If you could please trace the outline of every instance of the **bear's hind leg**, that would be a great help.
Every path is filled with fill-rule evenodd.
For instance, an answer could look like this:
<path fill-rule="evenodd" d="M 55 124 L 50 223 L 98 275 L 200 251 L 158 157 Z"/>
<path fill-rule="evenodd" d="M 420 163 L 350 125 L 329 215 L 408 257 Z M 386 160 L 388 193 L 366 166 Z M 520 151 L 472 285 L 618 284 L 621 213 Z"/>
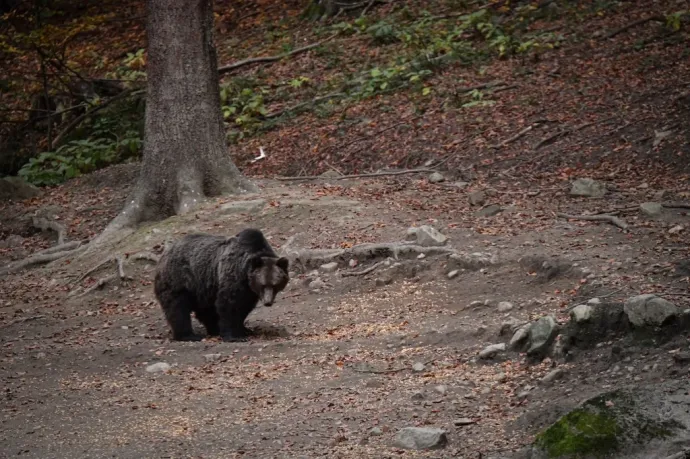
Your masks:
<path fill-rule="evenodd" d="M 219 318 L 217 312 L 213 309 L 206 308 L 204 309 L 196 307 L 195 312 L 196 319 L 203 324 L 207 331 L 208 336 L 220 336 Z"/>
<path fill-rule="evenodd" d="M 195 335 L 192 327 L 191 316 L 194 300 L 193 296 L 187 292 L 166 292 L 161 294 L 159 300 L 163 308 L 168 323 L 172 331 L 174 341 L 199 341 L 200 337 Z"/>

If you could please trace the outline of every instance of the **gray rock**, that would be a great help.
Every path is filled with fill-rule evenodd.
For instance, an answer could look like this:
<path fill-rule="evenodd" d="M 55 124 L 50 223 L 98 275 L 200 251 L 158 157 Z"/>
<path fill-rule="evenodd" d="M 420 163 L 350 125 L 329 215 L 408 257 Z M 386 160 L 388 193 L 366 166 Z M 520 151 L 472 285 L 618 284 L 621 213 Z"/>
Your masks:
<path fill-rule="evenodd" d="M 330 262 L 328 263 L 322 264 L 319 268 L 320 271 L 324 273 L 332 273 L 338 270 L 338 263 L 336 262 Z"/>
<path fill-rule="evenodd" d="M 445 447 L 448 444 L 447 435 L 444 430 L 436 428 L 407 427 L 400 430 L 396 435 L 393 441 L 393 446 L 404 449 L 419 450 L 436 449 Z"/>
<path fill-rule="evenodd" d="M 657 217 L 662 214 L 663 210 L 663 206 L 659 203 L 655 202 L 646 202 L 641 204 L 640 205 L 640 211 L 645 215 L 651 217 Z"/>
<path fill-rule="evenodd" d="M 461 189 L 466 187 L 469 186 L 469 182 L 459 181 L 453 183 L 454 186 Z"/>
<path fill-rule="evenodd" d="M 684 226 L 682 225 L 676 225 L 668 230 L 668 233 L 673 235 L 678 234 L 684 230 Z"/>
<path fill-rule="evenodd" d="M 439 183 L 445 181 L 445 178 L 441 173 L 437 172 L 433 172 L 433 173 L 429 175 L 428 179 L 430 183 Z"/>
<path fill-rule="evenodd" d="M 332 169 L 330 169 L 320 174 L 320 177 L 325 178 L 334 178 L 339 177 L 342 175 L 336 171 Z"/>
<path fill-rule="evenodd" d="M 439 385 L 434 388 L 434 389 L 437 393 L 441 395 L 445 395 L 447 392 L 447 386 L 443 385 Z"/>
<path fill-rule="evenodd" d="M 571 310 L 570 315 L 572 320 L 576 322 L 582 322 L 590 320 L 592 316 L 593 311 L 593 307 L 589 305 L 584 304 L 580 304 Z"/>
<path fill-rule="evenodd" d="M 168 363 L 162 362 L 157 362 L 159 363 L 152 364 L 146 367 L 146 371 L 150 373 L 155 373 L 164 372 L 168 371 L 171 367 Z"/>
<path fill-rule="evenodd" d="M 416 364 L 415 362 L 412 368 L 414 372 L 422 372 L 425 370 L 425 366 L 424 364 L 420 362 L 416 362 Z"/>
<path fill-rule="evenodd" d="M 588 178 L 581 178 L 576 180 L 572 183 L 572 187 L 570 193 L 572 196 L 576 196 L 600 198 L 604 196 L 607 191 L 606 186 L 604 183 Z"/>
<path fill-rule="evenodd" d="M 508 335 L 513 336 L 515 332 L 525 324 L 524 322 L 517 319 L 513 317 L 508 317 L 501 325 L 499 332 L 499 336 L 506 336 Z"/>
<path fill-rule="evenodd" d="M 423 392 L 421 391 L 416 391 L 412 394 L 411 399 L 414 401 L 419 401 L 424 400 L 425 397 Z"/>
<path fill-rule="evenodd" d="M 553 317 L 549 316 L 544 316 L 535 322 L 530 326 L 528 335 L 529 345 L 527 352 L 527 356 L 545 356 L 558 333 L 557 323 Z"/>
<path fill-rule="evenodd" d="M 482 206 L 486 202 L 487 196 L 486 198 L 486 193 L 483 191 L 477 191 L 470 193 L 468 196 L 468 201 L 470 205 L 475 206 Z"/>
<path fill-rule="evenodd" d="M 410 227 L 407 231 L 407 240 L 414 241 L 418 245 L 427 247 L 430 246 L 441 246 L 445 245 L 447 241 L 447 237 L 431 226 L 424 225 L 419 227 Z"/>
<path fill-rule="evenodd" d="M 235 201 L 229 202 L 221 205 L 219 211 L 219 215 L 237 213 L 257 213 L 263 209 L 268 203 L 263 199 L 254 199 L 256 200 Z"/>
<path fill-rule="evenodd" d="M 630 322 L 635 326 L 639 327 L 664 325 L 667 321 L 678 315 L 680 311 L 674 304 L 653 294 L 645 294 L 629 298 L 624 305 L 624 310 Z"/>
<path fill-rule="evenodd" d="M 603 302 L 600 301 L 602 300 L 598 298 L 592 298 L 587 301 L 587 304 L 592 305 L 599 305 Z"/>
<path fill-rule="evenodd" d="M 516 330 L 513 335 L 510 341 L 509 340 L 508 348 L 512 350 L 517 350 L 522 347 L 527 340 L 529 336 L 529 331 L 531 327 L 531 324 L 525 324 Z"/>
<path fill-rule="evenodd" d="M 208 362 L 213 362 L 218 360 L 223 356 L 219 353 L 214 353 L 212 354 L 206 354 L 204 355 L 204 359 Z"/>
<path fill-rule="evenodd" d="M 503 301 L 504 302 L 499 302 L 497 306 L 498 312 L 502 313 L 510 311 L 514 308 L 513 304 L 509 302 Z"/>
<path fill-rule="evenodd" d="M 555 381 L 562 378 L 565 374 L 564 370 L 560 369 L 561 368 L 556 368 L 550 372 L 545 375 L 541 380 L 542 383 L 546 385 L 550 385 Z"/>
<path fill-rule="evenodd" d="M 530 457 L 536 459 L 551 457 L 590 457 L 594 454 L 613 459 L 657 459 L 673 457 L 690 442 L 690 398 L 687 391 L 687 381 L 668 381 L 642 387 L 615 390 L 600 394 L 578 405 L 537 436 L 533 444 Z M 581 429 L 584 421 L 591 428 Z M 552 454 L 556 447 L 561 454 Z M 686 456 L 681 454 L 679 459 Z"/>
<path fill-rule="evenodd" d="M 459 273 L 459 270 L 451 270 L 447 275 L 448 279 L 452 279 L 456 277 Z"/>
<path fill-rule="evenodd" d="M 374 427 L 369 431 L 369 435 L 372 436 L 379 436 L 383 435 L 383 431 L 382 429 L 378 427 Z"/>
<path fill-rule="evenodd" d="M 312 280 L 308 285 L 310 290 L 319 290 L 326 287 L 326 283 L 320 278 L 316 277 L 318 278 Z"/>
<path fill-rule="evenodd" d="M 506 343 L 499 343 L 488 346 L 479 353 L 479 358 L 484 359 L 490 359 L 496 356 L 500 352 L 506 351 Z"/>
<path fill-rule="evenodd" d="M 487 206 L 476 212 L 476 215 L 480 217 L 491 217 L 503 211 L 502 207 L 500 205 L 494 204 L 490 204 L 492 205 Z"/>
<path fill-rule="evenodd" d="M 653 142 L 653 147 L 657 147 L 666 139 L 672 135 L 673 131 L 674 130 L 656 131 L 655 129 L 655 138 Z"/>
<path fill-rule="evenodd" d="M 40 191 L 37 187 L 25 181 L 21 177 L 13 176 L 0 178 L 0 200 L 22 200 L 31 198 L 39 195 Z"/>

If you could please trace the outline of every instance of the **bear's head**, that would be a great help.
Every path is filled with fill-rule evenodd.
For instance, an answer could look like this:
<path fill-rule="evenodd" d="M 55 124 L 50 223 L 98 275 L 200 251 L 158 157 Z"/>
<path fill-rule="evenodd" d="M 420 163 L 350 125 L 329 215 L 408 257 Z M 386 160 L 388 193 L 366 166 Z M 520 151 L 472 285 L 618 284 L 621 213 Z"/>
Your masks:
<path fill-rule="evenodd" d="M 271 306 L 276 298 L 277 294 L 285 288 L 289 280 L 288 269 L 289 264 L 287 258 L 283 257 L 279 258 L 263 256 L 255 256 L 250 259 L 248 277 L 251 290 L 258 295 L 262 303 L 266 306 Z"/>

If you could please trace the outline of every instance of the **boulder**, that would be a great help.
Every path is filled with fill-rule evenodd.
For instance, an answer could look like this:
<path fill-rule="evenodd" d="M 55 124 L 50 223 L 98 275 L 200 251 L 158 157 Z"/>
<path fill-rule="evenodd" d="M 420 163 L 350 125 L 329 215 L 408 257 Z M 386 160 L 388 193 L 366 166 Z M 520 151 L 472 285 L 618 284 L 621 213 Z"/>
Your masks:
<path fill-rule="evenodd" d="M 541 357 L 545 356 L 548 352 L 550 346 L 555 338 L 558 334 L 558 329 L 557 324 L 554 318 L 550 316 L 545 316 L 536 321 L 530 326 L 528 334 L 529 346 L 527 350 L 527 356 Z"/>
<path fill-rule="evenodd" d="M 40 191 L 37 187 L 23 180 L 22 178 L 14 176 L 0 178 L 0 200 L 22 200 L 31 198 L 39 195 Z"/>
<path fill-rule="evenodd" d="M 446 446 L 448 442 L 446 431 L 436 428 L 407 427 L 400 430 L 396 435 L 393 441 L 393 445 L 398 448 L 416 450 L 440 449 Z"/>
<path fill-rule="evenodd" d="M 678 315 L 680 311 L 674 304 L 653 294 L 645 294 L 629 298 L 624 305 L 624 310 L 630 322 L 636 327 L 655 326 L 661 326 L 667 323 Z"/>
<path fill-rule="evenodd" d="M 418 245 L 427 247 L 430 246 L 441 246 L 445 245 L 447 241 L 447 237 L 431 226 L 425 225 L 418 227 L 410 227 L 407 231 L 407 241 L 413 241 Z"/>
<path fill-rule="evenodd" d="M 572 184 L 571 190 L 570 192 L 571 196 L 575 196 L 599 198 L 603 197 L 607 191 L 606 186 L 604 183 L 588 178 L 582 178 L 575 180 Z"/>
<path fill-rule="evenodd" d="M 657 217 L 661 215 L 663 211 L 663 207 L 660 203 L 654 202 L 647 202 L 640 204 L 640 209 L 641 213 L 647 216 L 652 217 Z"/>

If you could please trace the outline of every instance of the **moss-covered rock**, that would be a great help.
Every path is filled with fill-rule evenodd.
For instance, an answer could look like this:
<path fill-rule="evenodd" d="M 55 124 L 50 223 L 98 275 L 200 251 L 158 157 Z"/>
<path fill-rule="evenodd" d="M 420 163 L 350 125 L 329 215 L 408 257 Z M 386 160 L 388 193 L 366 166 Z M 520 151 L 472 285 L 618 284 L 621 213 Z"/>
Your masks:
<path fill-rule="evenodd" d="M 597 458 L 608 458 L 657 457 L 656 453 L 662 451 L 673 452 L 676 440 L 688 438 L 688 410 L 690 400 L 683 388 L 678 387 L 676 395 L 653 388 L 628 390 L 621 390 L 605 393 L 588 400 L 562 417 L 552 425 L 537 435 L 532 450 L 531 459 L 556 458 L 576 458 L 580 459 Z"/>

